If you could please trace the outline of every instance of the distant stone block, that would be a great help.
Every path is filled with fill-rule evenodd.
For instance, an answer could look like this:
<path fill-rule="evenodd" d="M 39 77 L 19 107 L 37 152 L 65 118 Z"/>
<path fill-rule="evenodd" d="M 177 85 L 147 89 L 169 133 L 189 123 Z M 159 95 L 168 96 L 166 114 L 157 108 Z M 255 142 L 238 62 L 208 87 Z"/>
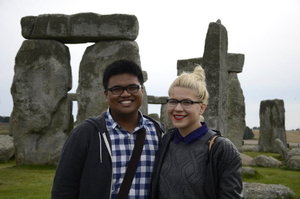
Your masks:
<path fill-rule="evenodd" d="M 177 63 L 177 75 L 179 75 L 183 72 L 193 72 L 196 66 L 198 65 L 202 65 L 202 58 L 194 58 L 192 59 L 178 60 Z"/>
<path fill-rule="evenodd" d="M 26 16 L 21 19 L 22 32 L 22 36 L 27 39 L 47 39 L 56 40 L 65 43 L 79 43 L 94 42 L 112 40 L 134 40 L 138 37 L 139 25 L 136 16 L 123 14 L 102 15 L 94 13 L 80 13 L 72 15 L 54 14 L 46 14 L 35 16 Z"/>
<path fill-rule="evenodd" d="M 243 69 L 245 57 L 244 54 L 238 54 L 228 53 L 227 58 L 227 64 L 226 62 L 228 71 L 229 72 L 241 73 Z"/>
<path fill-rule="evenodd" d="M 274 99 L 276 100 L 267 100 L 261 101 L 259 115 L 260 115 L 260 119 L 259 142 L 259 151 L 264 152 L 278 152 L 275 141 L 278 137 L 283 143 L 285 147 L 287 145 L 287 141 L 285 127 L 285 116 L 284 101 L 279 99 Z"/>

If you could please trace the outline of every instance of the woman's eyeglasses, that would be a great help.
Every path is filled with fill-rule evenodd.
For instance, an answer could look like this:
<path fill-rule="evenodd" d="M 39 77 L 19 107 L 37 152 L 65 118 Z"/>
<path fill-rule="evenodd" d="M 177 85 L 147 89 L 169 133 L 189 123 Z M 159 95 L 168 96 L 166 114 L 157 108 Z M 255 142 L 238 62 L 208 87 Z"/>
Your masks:
<path fill-rule="evenodd" d="M 193 105 L 191 104 L 198 103 L 203 103 L 200 101 L 194 101 L 185 99 L 185 100 L 169 99 L 165 100 L 167 101 L 169 107 L 173 107 L 177 106 L 178 103 L 180 103 L 182 107 L 187 108 L 191 107 Z"/>

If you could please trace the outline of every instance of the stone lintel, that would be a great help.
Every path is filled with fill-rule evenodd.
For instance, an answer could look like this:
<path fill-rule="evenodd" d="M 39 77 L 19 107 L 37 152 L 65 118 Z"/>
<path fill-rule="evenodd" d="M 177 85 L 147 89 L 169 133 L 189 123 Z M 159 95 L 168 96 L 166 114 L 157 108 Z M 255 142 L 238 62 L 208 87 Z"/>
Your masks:
<path fill-rule="evenodd" d="M 202 65 L 202 58 L 200 57 L 201 58 L 196 58 L 180 60 L 177 60 L 177 75 L 179 75 L 183 72 L 193 72 L 194 69 L 196 65 Z"/>
<path fill-rule="evenodd" d="M 244 54 L 228 53 L 227 56 L 227 63 L 226 61 L 228 72 L 232 72 L 241 73 L 243 69 L 245 57 Z"/>
<path fill-rule="evenodd" d="M 167 97 L 158 97 L 150 95 L 147 96 L 148 100 L 148 104 L 164 104 L 168 103 L 165 101 L 169 98 Z"/>
<path fill-rule="evenodd" d="M 112 40 L 130 40 L 134 41 L 138 37 L 139 26 L 137 18 L 135 15 L 120 14 L 102 15 L 94 13 L 79 13 L 74 15 L 54 14 L 44 14 L 36 16 L 26 16 L 21 19 L 22 35 L 25 39 L 50 39 L 59 41 L 63 43 L 82 43 L 103 41 Z"/>

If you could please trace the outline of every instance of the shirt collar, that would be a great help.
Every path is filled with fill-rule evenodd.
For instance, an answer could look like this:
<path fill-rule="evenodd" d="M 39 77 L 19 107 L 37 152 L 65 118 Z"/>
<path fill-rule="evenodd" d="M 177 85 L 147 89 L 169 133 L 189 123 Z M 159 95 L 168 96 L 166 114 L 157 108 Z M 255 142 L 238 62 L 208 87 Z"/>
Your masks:
<path fill-rule="evenodd" d="M 174 140 L 175 144 L 180 143 L 178 142 L 182 141 L 186 144 L 188 144 L 200 139 L 208 132 L 208 129 L 206 123 L 202 122 L 201 123 L 202 126 L 197 129 L 186 136 L 184 137 L 182 137 L 177 128 L 176 132 L 175 130 Z"/>
<path fill-rule="evenodd" d="M 110 130 L 117 128 L 121 130 L 124 130 L 113 118 L 110 112 L 110 108 L 108 108 L 106 112 L 106 117 L 107 129 L 112 129 Z M 135 129 L 134 132 L 140 129 L 147 123 L 145 119 L 142 115 L 142 114 L 138 109 L 139 121 L 138 125 Z"/>

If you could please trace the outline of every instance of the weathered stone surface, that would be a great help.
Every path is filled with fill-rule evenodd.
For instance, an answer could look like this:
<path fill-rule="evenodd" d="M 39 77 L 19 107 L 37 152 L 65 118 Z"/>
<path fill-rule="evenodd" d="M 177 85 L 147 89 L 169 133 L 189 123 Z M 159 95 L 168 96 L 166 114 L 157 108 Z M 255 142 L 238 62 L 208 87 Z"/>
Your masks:
<path fill-rule="evenodd" d="M 250 139 L 254 138 L 254 134 L 252 130 L 253 129 L 251 129 L 247 126 L 246 126 L 243 137 L 244 140 Z"/>
<path fill-rule="evenodd" d="M 50 39 L 59 41 L 63 43 L 78 43 L 95 42 L 107 40 L 134 40 L 138 37 L 139 25 L 136 16 L 132 15 L 118 14 L 106 15 L 102 15 L 94 13 L 81 13 L 72 15 L 54 14 L 45 14 L 37 16 L 29 16 L 21 18 L 22 36 L 27 39 Z"/>
<path fill-rule="evenodd" d="M 77 101 L 77 94 L 75 93 L 68 93 L 68 98 L 72 101 Z"/>
<path fill-rule="evenodd" d="M 77 118 L 77 122 L 80 123 L 89 117 L 96 116 L 100 114 L 107 109 L 108 105 L 105 99 L 104 94 L 104 89 L 102 84 L 103 74 L 106 67 L 113 62 L 120 59 L 124 59 L 132 61 L 136 63 L 141 67 L 140 60 L 138 44 L 133 41 L 123 41 L 107 41 L 99 42 L 87 48 L 83 56 L 82 60 L 80 64 L 79 75 L 79 84 L 77 90 L 78 113 Z M 143 104 L 141 108 L 142 113 L 146 115 L 147 113 L 147 105 L 148 107 L 146 88 L 144 94 Z"/>
<path fill-rule="evenodd" d="M 227 49 L 228 41 L 226 28 L 221 23 L 219 19 L 216 23 L 210 23 L 208 31 L 206 36 L 205 47 L 203 58 L 198 58 L 179 60 L 177 62 L 177 74 L 180 75 L 183 71 L 192 73 L 196 65 L 200 65 L 204 68 L 206 76 L 207 86 L 210 96 L 208 107 L 203 116 L 203 117 L 210 128 L 220 130 L 223 136 L 227 137 L 235 144 L 239 151 L 242 151 L 242 142 L 245 125 L 245 105 L 243 93 L 236 73 L 242 72 L 244 61 L 244 54 L 237 54 L 227 53 Z"/>
<path fill-rule="evenodd" d="M 275 145 L 276 143 L 277 150 L 282 158 L 285 159 L 287 159 L 287 149 L 286 145 L 284 145 L 282 141 L 278 138 L 275 139 Z"/>
<path fill-rule="evenodd" d="M 168 105 L 166 104 L 162 104 L 161 107 L 160 121 L 165 124 L 166 130 L 173 128 L 174 128 L 174 127 L 171 121 L 169 120 L 167 111 L 168 107 Z"/>
<path fill-rule="evenodd" d="M 68 134 L 73 127 L 72 107 L 72 103 L 67 97 L 67 92 L 71 89 L 72 83 L 70 60 L 70 56 L 68 48 L 62 44 L 56 41 L 46 40 L 26 40 L 23 43 L 16 57 L 15 64 L 15 73 L 11 89 L 11 93 L 13 98 L 14 106 L 12 114 L 12 120 L 14 138 L 15 154 L 17 164 L 57 164 L 60 153 Z"/>
<path fill-rule="evenodd" d="M 243 145 L 242 149 L 243 147 L 243 152 L 249 151 L 254 152 L 258 152 L 258 145 Z"/>
<path fill-rule="evenodd" d="M 177 75 L 179 75 L 183 72 L 193 72 L 193 71 L 195 67 L 195 66 L 200 65 L 202 66 L 202 58 L 193 58 L 193 59 L 177 60 Z"/>
<path fill-rule="evenodd" d="M 246 126 L 245 121 L 245 100 L 241 86 L 238 79 L 237 73 L 229 73 L 228 76 L 228 120 L 227 118 L 228 125 L 227 138 L 230 139 L 240 152 L 242 152 L 242 148 L 243 136 L 245 129 Z"/>
<path fill-rule="evenodd" d="M 288 151 L 288 159 L 294 156 L 300 156 L 300 148 L 293 148 L 292 150 Z"/>
<path fill-rule="evenodd" d="M 252 161 L 251 165 L 255 166 L 270 167 L 278 167 L 283 164 L 278 160 L 270 156 L 260 155 L 256 157 L 252 160 Z"/>
<path fill-rule="evenodd" d="M 300 170 L 300 156 L 294 156 L 290 158 L 287 162 L 287 166 L 292 169 L 299 170 Z"/>
<path fill-rule="evenodd" d="M 251 175 L 255 175 L 255 170 L 251 167 L 242 167 L 242 173 L 245 174 Z"/>
<path fill-rule="evenodd" d="M 158 121 L 160 121 L 159 115 L 155 113 L 151 113 L 153 114 L 149 114 L 148 116 L 153 118 L 154 119 Z"/>
<path fill-rule="evenodd" d="M 252 157 L 242 153 L 240 153 L 240 156 L 242 160 L 242 165 L 251 165 L 251 163 L 253 159 Z"/>
<path fill-rule="evenodd" d="M 210 95 L 209 103 L 205 112 L 204 113 L 205 120 L 209 128 L 214 129 L 221 131 L 223 136 L 227 137 L 227 129 L 228 107 L 227 103 L 228 89 L 227 78 L 228 80 L 228 73 L 226 65 L 227 53 L 228 46 L 227 31 L 225 27 L 222 24 L 213 22 L 209 24 L 208 32 L 206 36 L 204 53 L 203 55 L 202 66 L 205 71 L 208 91 L 209 91 Z"/>
<path fill-rule="evenodd" d="M 227 58 L 227 63 L 226 61 L 228 73 L 229 72 L 241 73 L 243 69 L 244 61 L 245 57 L 244 54 L 238 54 L 228 53 Z"/>
<path fill-rule="evenodd" d="M 248 183 L 244 182 L 243 184 L 244 190 L 244 198 L 247 199 L 286 199 L 297 198 L 293 190 L 288 187 L 282 185 L 272 184 L 252 183 Z"/>
<path fill-rule="evenodd" d="M 261 101 L 260 108 L 260 118 L 259 141 L 259 151 L 266 152 L 278 152 L 275 143 L 275 139 L 278 138 L 282 141 L 285 146 L 287 145 L 286 133 L 285 128 L 285 113 L 284 104 L 283 100 L 276 99 L 274 100 L 267 100 Z"/>
<path fill-rule="evenodd" d="M 12 137 L 8 135 L 0 135 L 0 162 L 5 161 L 7 161 L 12 158 L 15 152 L 14 147 L 13 141 L 13 137 Z"/>
<path fill-rule="evenodd" d="M 147 98 L 148 96 L 148 103 L 151 104 L 167 104 L 166 99 L 167 101 L 168 97 L 160 97 L 148 95 Z"/>

